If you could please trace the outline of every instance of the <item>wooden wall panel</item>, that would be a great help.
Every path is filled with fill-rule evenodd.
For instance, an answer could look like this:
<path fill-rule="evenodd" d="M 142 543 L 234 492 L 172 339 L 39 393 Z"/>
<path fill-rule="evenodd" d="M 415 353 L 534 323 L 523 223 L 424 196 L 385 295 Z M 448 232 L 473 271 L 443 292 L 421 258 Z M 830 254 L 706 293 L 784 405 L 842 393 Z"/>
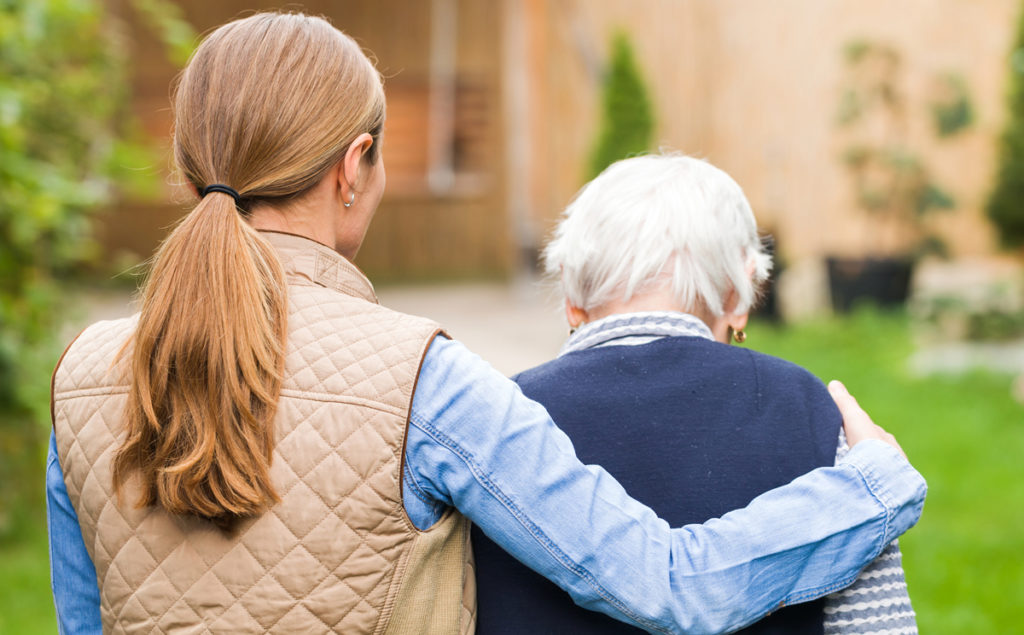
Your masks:
<path fill-rule="evenodd" d="M 777 233 L 783 253 L 792 260 L 817 259 L 827 253 L 859 254 L 871 249 L 873 225 L 855 205 L 840 158 L 843 145 L 835 123 L 843 72 L 841 49 L 851 39 L 866 38 L 889 42 L 902 52 L 908 92 L 915 108 L 911 141 L 959 203 L 953 212 L 936 214 L 932 222 L 956 256 L 974 257 L 992 253 L 996 241 L 982 209 L 994 175 L 996 142 L 1002 125 L 1009 53 L 1020 5 L 1016 0 L 911 0 L 895 3 L 878 0 L 781 0 L 773 3 L 737 0 L 545 0 L 533 27 L 546 52 L 542 59 L 532 61 L 541 102 L 533 119 L 534 136 L 547 140 L 543 158 L 530 172 L 535 225 L 548 227 L 583 181 L 583 167 L 596 136 L 601 73 L 611 32 L 618 27 L 630 33 L 641 67 L 651 89 L 657 120 L 656 144 L 706 158 L 725 169 L 744 187 L 761 225 Z M 949 70 L 965 77 L 977 113 L 974 126 L 954 139 L 936 141 L 930 132 L 927 105 L 931 78 Z"/>
<path fill-rule="evenodd" d="M 452 140 L 457 176 L 453 187 L 433 193 L 422 177 L 429 159 L 425 148 L 431 132 L 427 111 L 430 91 L 431 2 L 399 0 L 312 0 L 287 8 L 325 16 L 371 52 L 385 78 L 385 90 L 392 108 L 385 133 L 384 154 L 390 183 L 358 262 L 371 275 L 392 279 L 487 275 L 510 272 L 513 262 L 504 197 L 504 154 L 501 146 L 500 25 L 496 13 L 474 0 L 455 0 L 457 101 L 452 112 L 457 128 Z M 168 185 L 155 201 L 124 201 L 104 219 L 99 234 L 111 251 L 128 251 L 147 258 L 168 228 L 189 209 L 194 200 L 169 169 L 170 85 L 177 71 L 167 60 L 153 36 L 138 20 L 124 0 L 108 0 L 127 25 L 134 68 L 134 104 L 145 129 L 163 144 L 164 159 L 154 168 Z M 227 21 L 259 10 L 276 8 L 280 3 L 245 0 L 178 0 L 188 21 L 201 33 Z"/>

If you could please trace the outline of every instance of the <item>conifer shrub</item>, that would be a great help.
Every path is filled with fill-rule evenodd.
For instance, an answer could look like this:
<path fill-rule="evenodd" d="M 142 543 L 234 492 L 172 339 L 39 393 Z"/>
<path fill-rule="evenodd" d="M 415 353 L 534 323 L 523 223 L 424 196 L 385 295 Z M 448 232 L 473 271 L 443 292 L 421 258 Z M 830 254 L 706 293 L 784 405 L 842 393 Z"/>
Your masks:
<path fill-rule="evenodd" d="M 1000 144 L 996 183 L 987 204 L 988 215 L 998 229 L 1003 244 L 1008 247 L 1024 247 L 1024 12 L 1018 22 L 1014 49 L 1010 56 L 1010 72 L 1007 97 L 1007 118 Z"/>
<path fill-rule="evenodd" d="M 588 169 L 588 180 L 596 176 L 613 162 L 650 150 L 654 126 L 654 118 L 649 94 L 634 55 L 633 48 L 627 35 L 620 31 L 613 36 L 610 63 L 604 79 L 601 106 L 601 121 L 598 139 L 590 158 Z"/>

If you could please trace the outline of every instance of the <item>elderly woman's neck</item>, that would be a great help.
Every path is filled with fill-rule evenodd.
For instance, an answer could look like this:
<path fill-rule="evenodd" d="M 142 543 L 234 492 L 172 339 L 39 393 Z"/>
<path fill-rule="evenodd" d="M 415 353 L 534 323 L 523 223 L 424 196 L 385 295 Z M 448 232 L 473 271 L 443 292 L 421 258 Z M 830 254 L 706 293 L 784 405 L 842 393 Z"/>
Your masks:
<path fill-rule="evenodd" d="M 615 299 L 588 311 L 567 304 L 566 311 L 570 326 L 575 327 L 614 315 L 643 312 L 666 311 L 686 313 L 701 319 L 711 330 L 716 340 L 727 342 L 731 316 L 727 314 L 717 316 L 704 307 L 687 307 L 680 305 L 668 291 L 636 295 L 627 300 Z"/>
<path fill-rule="evenodd" d="M 656 311 L 670 311 L 686 313 L 696 316 L 710 325 L 709 319 L 713 318 L 711 312 L 702 307 L 683 306 L 671 290 L 667 288 L 646 291 L 632 295 L 629 299 L 615 298 L 586 312 L 587 322 L 617 314 Z"/>

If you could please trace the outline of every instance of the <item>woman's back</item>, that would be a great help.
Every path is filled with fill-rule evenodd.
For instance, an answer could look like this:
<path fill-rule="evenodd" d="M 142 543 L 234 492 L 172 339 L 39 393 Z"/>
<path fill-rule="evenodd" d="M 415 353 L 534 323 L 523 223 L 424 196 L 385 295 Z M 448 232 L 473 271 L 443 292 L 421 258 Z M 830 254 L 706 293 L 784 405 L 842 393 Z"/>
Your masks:
<path fill-rule="evenodd" d="M 415 623 L 426 632 L 469 632 L 472 622 L 462 618 L 468 521 L 451 513 L 428 532 L 417 532 L 396 509 L 402 508 L 401 455 L 415 382 L 423 356 L 440 327 L 430 320 L 397 313 L 377 305 L 371 285 L 353 265 L 329 248 L 300 237 L 269 233 L 264 235 L 281 258 L 288 283 L 288 330 L 282 389 L 274 422 L 275 445 L 270 474 L 281 500 L 265 513 L 236 521 L 230 531 L 222 531 L 201 518 L 171 514 L 159 506 L 136 507 L 138 480 L 127 483 L 122 497 L 108 495 L 113 457 L 122 440 L 127 381 L 122 368 L 110 364 L 137 326 L 137 318 L 98 323 L 85 331 L 68 350 L 54 379 L 54 426 L 69 493 L 79 513 L 84 541 L 101 584 L 100 607 L 106 628 L 170 631 L 187 624 L 202 624 L 218 632 L 373 632 L 378 625 Z M 427 586 L 417 582 L 420 571 L 428 571 L 435 583 Z M 402 613 L 391 616 L 397 598 Z"/>
<path fill-rule="evenodd" d="M 581 462 L 602 465 L 631 492 L 672 524 L 703 523 L 812 469 L 834 462 L 841 417 L 823 385 L 807 371 L 780 359 L 698 337 L 667 337 L 641 345 L 609 345 L 571 352 L 516 377 L 525 395 L 542 403 L 573 442 Z M 572 605 L 556 588 L 503 554 L 478 531 L 473 532 L 479 582 L 479 632 L 486 633 L 547 632 L 633 632 L 628 627 Z M 822 632 L 821 602 L 788 608 L 756 624 L 754 632 Z"/>

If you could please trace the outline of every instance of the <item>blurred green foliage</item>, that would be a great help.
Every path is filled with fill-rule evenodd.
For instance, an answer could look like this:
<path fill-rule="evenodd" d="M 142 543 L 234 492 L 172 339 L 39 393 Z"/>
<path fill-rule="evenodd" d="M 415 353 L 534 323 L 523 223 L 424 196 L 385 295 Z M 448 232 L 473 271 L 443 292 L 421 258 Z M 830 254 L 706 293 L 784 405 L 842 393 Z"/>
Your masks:
<path fill-rule="evenodd" d="M 1024 13 L 1022 13 L 1018 24 L 1014 49 L 1010 56 L 1010 75 L 1008 83 L 1006 125 L 1000 142 L 999 165 L 996 182 L 987 204 L 988 215 L 997 227 L 1002 243 L 1008 247 L 1024 247 Z"/>
<path fill-rule="evenodd" d="M 975 342 L 987 342 L 1010 341 L 1024 338 L 1024 299 L 1016 281 L 1003 281 L 987 285 L 975 285 L 969 294 L 944 293 L 931 296 L 919 293 L 910 304 L 911 315 L 921 327 L 920 335 L 935 341 L 965 340 Z"/>
<path fill-rule="evenodd" d="M 947 137 L 969 128 L 974 121 L 974 108 L 965 78 L 960 73 L 947 73 L 939 79 L 941 93 L 931 104 L 933 123 L 936 133 L 940 137 Z"/>
<path fill-rule="evenodd" d="M 125 184 L 137 191 L 144 180 L 153 183 L 155 172 L 133 169 L 156 161 L 139 134 L 130 109 L 129 65 L 124 24 L 111 14 L 103 0 L 0 0 L 0 261 L 0 483 L 21 483 L 19 476 L 42 463 L 41 443 L 48 420 L 49 376 L 60 350 L 55 338 L 65 307 L 62 281 L 75 276 L 99 255 L 92 231 L 93 219 Z M 38 481 L 0 489 L 0 537 L 10 528 L 16 511 L 39 489 Z M 136 0 L 145 19 L 156 26 L 163 15 L 168 28 L 157 30 L 167 39 L 170 31 L 180 44 L 186 40 L 179 16 L 162 0 Z"/>
<path fill-rule="evenodd" d="M 184 67 L 197 44 L 197 35 L 194 29 L 184 18 L 183 11 L 179 5 L 169 0 L 131 0 L 134 9 L 143 19 L 148 27 L 158 34 L 165 48 L 166 55 L 171 62 L 179 67 Z"/>
<path fill-rule="evenodd" d="M 636 62 L 632 46 L 628 37 L 624 32 L 617 32 L 613 38 L 610 64 L 604 79 L 599 138 L 590 158 L 588 180 L 594 178 L 611 163 L 649 150 L 654 128 L 654 119 L 648 91 Z"/>
<path fill-rule="evenodd" d="M 0 77 L 0 245 L 0 406 L 3 410 L 28 409 L 40 416 L 48 400 L 48 387 L 39 384 L 35 365 L 50 363 L 52 351 L 46 345 L 59 318 L 59 290 L 56 280 L 95 255 L 96 246 L 91 237 L 89 222 L 91 212 L 111 198 L 119 123 L 124 117 L 126 66 L 121 47 L 112 44 L 120 37 L 104 18 L 104 11 L 99 2 L 43 1 L 8 2 L 0 16 L 0 62 L 5 70 Z"/>

